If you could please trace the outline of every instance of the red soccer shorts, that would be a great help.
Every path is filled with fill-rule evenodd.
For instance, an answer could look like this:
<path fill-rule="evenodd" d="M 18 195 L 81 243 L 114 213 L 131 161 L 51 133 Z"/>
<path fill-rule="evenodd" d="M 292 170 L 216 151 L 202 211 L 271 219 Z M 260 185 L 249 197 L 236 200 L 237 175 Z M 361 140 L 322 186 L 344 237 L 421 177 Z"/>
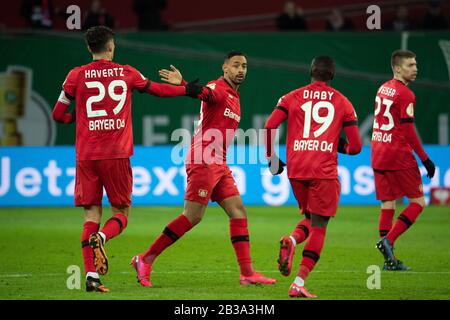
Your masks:
<path fill-rule="evenodd" d="M 418 167 L 414 167 L 409 169 L 392 171 L 384 170 L 374 170 L 374 175 L 376 195 L 376 200 L 388 201 L 392 201 L 407 195 L 408 198 L 416 198 L 423 197 L 423 188 L 421 176 Z"/>
<path fill-rule="evenodd" d="M 186 165 L 187 181 L 187 186 L 185 196 L 185 200 L 192 201 L 207 205 L 209 200 L 219 202 L 234 195 L 240 195 L 231 171 L 227 165 L 211 164 L 192 164 Z"/>
<path fill-rule="evenodd" d="M 103 187 L 105 188 L 110 204 L 117 207 L 131 206 L 132 182 L 132 172 L 129 158 L 121 158 L 119 159 L 91 160 L 77 161 L 76 166 L 75 201 L 75 206 L 102 205 Z"/>
<path fill-rule="evenodd" d="M 338 205 L 340 193 L 340 183 L 338 179 L 323 179 L 305 180 L 289 179 L 296 199 L 303 214 L 306 212 L 322 216 L 331 217 L 335 217 Z"/>

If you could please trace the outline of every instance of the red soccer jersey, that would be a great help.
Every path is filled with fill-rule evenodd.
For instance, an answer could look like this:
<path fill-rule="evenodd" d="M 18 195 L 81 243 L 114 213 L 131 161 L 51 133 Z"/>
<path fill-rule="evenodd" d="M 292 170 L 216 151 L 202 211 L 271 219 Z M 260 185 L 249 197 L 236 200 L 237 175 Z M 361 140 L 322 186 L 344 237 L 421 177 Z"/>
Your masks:
<path fill-rule="evenodd" d="M 63 89 L 67 97 L 76 100 L 76 160 L 93 160 L 123 158 L 129 158 L 133 153 L 133 141 L 131 107 L 131 98 L 133 89 L 144 91 L 150 84 L 149 80 L 132 67 L 128 65 L 122 65 L 106 60 L 97 60 L 85 65 L 72 69 L 67 76 L 63 84 Z"/>
<path fill-rule="evenodd" d="M 347 125 L 354 125 L 358 122 L 355 111 L 349 100 L 337 90 L 320 81 L 316 81 L 308 85 L 294 90 L 280 98 L 277 107 L 288 113 L 286 153 L 287 166 L 289 178 L 304 180 L 315 179 L 337 179 L 337 148 L 341 129 Z"/>
<path fill-rule="evenodd" d="M 372 152 L 371 156 L 373 169 L 384 170 L 399 170 L 406 169 L 417 166 L 415 158 L 404 134 L 401 123 L 414 121 L 415 97 L 414 93 L 404 84 L 400 80 L 393 79 L 383 84 L 378 90 L 376 97 L 372 141 L 371 148 Z"/>
<path fill-rule="evenodd" d="M 206 164 L 216 163 L 221 164 L 226 163 L 226 153 L 228 145 L 232 142 L 240 121 L 240 94 L 229 85 L 222 76 L 218 79 L 210 82 L 206 85 L 207 90 L 198 97 L 202 99 L 198 125 L 195 131 L 186 161 L 187 164 L 196 163 L 208 163 Z"/>

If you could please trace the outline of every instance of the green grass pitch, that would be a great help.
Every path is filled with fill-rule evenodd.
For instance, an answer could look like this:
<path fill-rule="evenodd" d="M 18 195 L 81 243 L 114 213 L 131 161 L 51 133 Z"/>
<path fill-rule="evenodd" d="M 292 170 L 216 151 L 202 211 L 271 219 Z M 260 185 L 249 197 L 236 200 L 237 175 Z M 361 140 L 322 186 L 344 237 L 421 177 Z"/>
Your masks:
<path fill-rule="evenodd" d="M 138 207 L 132 209 L 128 226 L 124 233 L 107 244 L 107 253 L 109 257 L 109 273 L 101 279 L 112 292 L 105 294 L 84 292 L 84 275 L 81 281 L 81 290 L 69 290 L 66 285 L 68 277 L 67 268 L 72 265 L 82 266 L 80 235 L 82 223 L 82 210 L 78 208 L 0 208 L 0 299 L 191 299 L 195 300 L 206 299 L 220 300 L 233 299 L 288 299 L 287 290 L 296 273 L 303 246 L 298 247 L 295 255 L 293 271 L 290 277 L 282 277 L 278 272 L 276 263 L 280 237 L 291 232 L 300 217 L 295 207 L 247 207 L 248 214 L 252 256 L 255 268 L 277 279 L 277 284 L 270 286 L 240 286 L 238 268 L 229 237 L 228 218 L 218 206 L 208 208 L 203 221 L 159 257 L 154 266 L 152 276 L 153 288 L 143 288 L 137 283 L 134 272 L 129 264 L 131 257 L 136 253 L 144 251 L 168 223 L 182 211 L 181 207 Z M 450 213 L 448 207 L 427 207 L 412 228 L 396 242 L 396 255 L 414 270 L 407 272 L 381 272 L 381 289 L 367 289 L 367 268 L 371 265 L 382 266 L 382 256 L 374 246 L 377 239 L 378 207 L 343 207 L 338 208 L 338 216 L 330 221 L 324 248 L 319 262 L 307 281 L 307 288 L 321 299 L 450 299 Z M 109 209 L 105 207 L 103 221 L 110 217 Z"/>

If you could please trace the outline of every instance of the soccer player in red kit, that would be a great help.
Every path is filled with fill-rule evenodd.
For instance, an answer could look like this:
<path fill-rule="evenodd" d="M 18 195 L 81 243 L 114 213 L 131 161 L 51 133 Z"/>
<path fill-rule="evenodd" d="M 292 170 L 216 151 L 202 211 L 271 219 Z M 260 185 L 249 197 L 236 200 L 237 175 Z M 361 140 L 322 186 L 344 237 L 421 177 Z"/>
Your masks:
<path fill-rule="evenodd" d="M 379 88 L 376 96 L 372 140 L 372 150 L 371 159 L 375 182 L 376 198 L 381 201 L 381 210 L 379 222 L 379 234 L 381 238 L 376 245 L 383 255 L 385 260 L 384 265 L 384 270 L 411 270 L 393 255 L 393 247 L 397 238 L 413 224 L 425 206 L 425 202 L 421 177 L 418 165 L 412 151 L 416 153 L 426 168 L 428 177 L 433 178 L 435 171 L 435 166 L 424 150 L 418 137 L 414 126 L 415 100 L 415 95 L 407 86 L 416 79 L 417 71 L 416 55 L 412 52 L 407 50 L 396 50 L 391 57 L 391 65 L 394 75 L 393 79 L 386 82 Z M 404 196 L 408 197 L 409 204 L 398 217 L 393 227 L 392 225 L 396 206 L 395 200 Z"/>
<path fill-rule="evenodd" d="M 275 109 L 265 124 L 267 156 L 269 160 L 269 170 L 274 175 L 282 173 L 285 165 L 276 154 L 273 147 L 274 143 L 275 129 L 287 119 L 286 158 L 287 173 L 301 212 L 305 217 L 299 221 L 296 227 L 289 236 L 282 237 L 280 241 L 280 250 L 278 262 L 279 270 L 283 276 L 288 276 L 291 271 L 295 246 L 306 240 L 303 255 L 297 275 L 288 292 L 290 297 L 316 298 L 305 287 L 305 280 L 318 261 L 323 247 L 328 219 L 335 216 L 340 194 L 340 183 L 338 179 L 337 164 L 337 152 L 353 155 L 359 153 L 361 149 L 361 141 L 358 130 L 356 113 L 350 101 L 342 94 L 330 86 L 330 81 L 334 78 L 335 68 L 333 60 L 327 56 L 320 56 L 313 59 L 310 72 L 312 81 L 309 85 L 293 90 L 280 98 Z M 344 129 L 348 142 L 340 136 L 341 129 Z"/>
<path fill-rule="evenodd" d="M 67 76 L 62 86 L 62 91 L 53 111 L 54 120 L 64 123 L 76 122 L 76 164 L 75 205 L 84 207 L 85 215 L 81 241 L 86 277 L 86 291 L 106 292 L 110 291 L 100 282 L 99 275 L 107 274 L 108 262 L 104 247 L 105 243 L 118 235 L 126 228 L 131 201 L 132 185 L 132 173 L 129 159 L 133 152 L 132 120 L 131 113 L 131 91 L 136 90 L 160 97 L 173 97 L 189 94 L 195 86 L 190 85 L 177 87 L 171 85 L 155 83 L 147 79 L 133 67 L 112 62 L 115 48 L 112 29 L 100 26 L 91 28 L 86 33 L 86 42 L 93 59 L 91 63 L 72 69 Z M 111 206 L 112 216 L 99 232 L 102 210 L 103 187 L 105 189 Z M 66 111 L 73 100 L 77 101 L 73 112 Z"/>
<path fill-rule="evenodd" d="M 209 82 L 197 97 L 202 100 L 199 121 L 186 160 L 187 185 L 183 212 L 166 226 L 161 235 L 154 241 L 146 252 L 137 255 L 132 258 L 131 262 L 137 273 L 138 282 L 143 286 L 151 286 L 150 275 L 155 259 L 166 249 L 201 221 L 210 199 L 218 203 L 229 217 L 230 237 L 240 268 L 240 285 L 261 283 L 266 284 L 276 283 L 275 279 L 267 278 L 253 269 L 250 250 L 246 211 L 230 169 L 226 163 L 226 153 L 228 145 L 232 142 L 240 120 L 240 95 L 238 91 L 240 85 L 244 82 L 247 71 L 247 60 L 244 54 L 233 50 L 226 57 L 222 67 L 224 74 L 219 79 Z M 182 75 L 175 67 L 171 66 L 172 70 L 160 70 L 162 80 L 176 85 L 183 84 Z"/>

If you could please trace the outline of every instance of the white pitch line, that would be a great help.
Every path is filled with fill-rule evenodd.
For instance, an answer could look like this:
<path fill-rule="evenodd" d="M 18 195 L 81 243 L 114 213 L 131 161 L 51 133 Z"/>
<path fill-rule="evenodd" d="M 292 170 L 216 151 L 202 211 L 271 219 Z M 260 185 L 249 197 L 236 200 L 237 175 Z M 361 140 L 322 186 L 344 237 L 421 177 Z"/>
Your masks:
<path fill-rule="evenodd" d="M 223 270 L 223 271 L 215 270 L 217 271 L 207 271 L 209 270 L 202 271 L 194 270 L 196 271 L 181 270 L 177 271 L 153 271 L 153 274 L 205 274 L 228 273 L 234 273 L 238 271 Z M 0 274 L 0 278 L 15 278 L 45 276 L 53 277 L 54 276 L 67 276 L 68 273 L 42 273 L 34 274 L 28 273 L 26 274 Z M 431 274 L 429 275 L 438 274 L 450 274 L 450 271 L 401 271 L 397 272 L 391 272 L 391 274 Z M 357 273 L 366 274 L 366 272 L 362 270 L 314 270 L 313 273 Z M 258 270 L 259 272 L 266 273 L 279 273 L 279 271 L 269 270 Z M 135 271 L 121 271 L 120 274 L 133 274 Z M 387 270 L 385 273 L 388 274 Z"/>

